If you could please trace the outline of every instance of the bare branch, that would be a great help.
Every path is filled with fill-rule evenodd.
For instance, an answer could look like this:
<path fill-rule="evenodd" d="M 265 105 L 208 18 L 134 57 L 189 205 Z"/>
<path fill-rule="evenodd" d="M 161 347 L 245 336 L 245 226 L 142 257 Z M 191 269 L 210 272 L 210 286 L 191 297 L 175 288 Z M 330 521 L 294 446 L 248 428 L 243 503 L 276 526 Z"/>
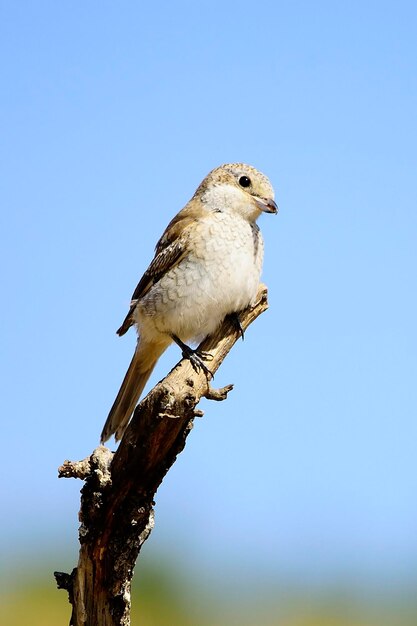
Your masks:
<path fill-rule="evenodd" d="M 167 472 L 183 449 L 195 417 L 203 414 L 196 406 L 202 397 L 219 401 L 226 399 L 232 384 L 217 390 L 211 388 L 204 372 L 195 372 L 189 361 L 183 359 L 139 404 L 115 454 L 102 445 L 96 448 L 90 457 L 79 462 L 66 461 L 59 469 L 59 477 L 77 477 L 85 480 L 81 500 L 79 540 L 81 545 L 78 564 L 71 574 L 55 573 L 59 587 L 67 589 L 73 609 L 70 624 L 74 626 L 128 626 L 130 622 L 130 585 L 137 556 L 154 525 L 153 506 L 154 495 Z M 198 350 L 211 353 L 210 370 L 215 373 L 234 344 L 240 338 L 240 332 L 230 320 L 226 319 L 216 333 L 201 344 Z M 239 315 L 243 331 L 268 307 L 266 286 L 261 286 L 255 304 Z"/>

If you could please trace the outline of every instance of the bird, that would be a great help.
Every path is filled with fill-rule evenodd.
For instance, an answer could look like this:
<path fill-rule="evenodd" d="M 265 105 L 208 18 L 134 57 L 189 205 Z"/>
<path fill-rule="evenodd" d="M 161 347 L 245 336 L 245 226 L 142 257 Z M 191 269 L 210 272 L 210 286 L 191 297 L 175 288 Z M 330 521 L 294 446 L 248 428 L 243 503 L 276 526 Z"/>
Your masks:
<path fill-rule="evenodd" d="M 239 313 L 254 302 L 258 290 L 263 262 L 264 244 L 257 220 L 262 213 L 276 214 L 278 210 L 272 185 L 267 177 L 252 166 L 242 163 L 228 163 L 213 169 L 203 180 L 188 203 L 170 222 L 156 245 L 154 257 L 133 293 L 129 310 L 117 333 L 121 337 L 134 325 L 138 333 L 136 349 L 117 396 L 111 408 L 101 434 L 102 445 L 114 434 L 116 442 L 121 439 L 144 388 L 159 358 L 171 343 L 175 343 L 181 348 L 183 358 L 189 358 L 196 371 L 203 369 L 208 376 L 212 373 L 204 362 L 211 356 L 191 348 L 189 343 L 197 343 L 213 333 L 227 316 L 232 316 L 240 330 Z"/>

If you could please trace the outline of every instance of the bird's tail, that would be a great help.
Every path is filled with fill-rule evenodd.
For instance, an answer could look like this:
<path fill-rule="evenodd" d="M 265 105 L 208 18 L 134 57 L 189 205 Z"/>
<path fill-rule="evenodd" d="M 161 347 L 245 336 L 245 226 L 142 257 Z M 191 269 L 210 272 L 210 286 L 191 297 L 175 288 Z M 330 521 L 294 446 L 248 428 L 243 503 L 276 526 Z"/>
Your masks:
<path fill-rule="evenodd" d="M 142 392 L 159 358 L 167 347 L 168 343 L 146 343 L 139 340 L 134 354 L 119 391 L 110 411 L 101 434 L 101 443 L 105 443 L 114 433 L 116 442 L 121 439 Z"/>

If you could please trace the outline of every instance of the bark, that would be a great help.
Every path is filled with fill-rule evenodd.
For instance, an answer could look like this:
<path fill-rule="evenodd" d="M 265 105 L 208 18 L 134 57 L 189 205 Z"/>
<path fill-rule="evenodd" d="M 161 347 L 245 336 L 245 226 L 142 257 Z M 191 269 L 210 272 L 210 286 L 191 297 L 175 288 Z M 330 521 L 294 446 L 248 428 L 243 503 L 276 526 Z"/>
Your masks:
<path fill-rule="evenodd" d="M 163 380 L 156 385 L 137 407 L 115 454 L 104 446 L 98 446 L 88 458 L 78 462 L 66 461 L 59 469 L 59 476 L 80 478 L 86 481 L 82 489 L 79 534 L 80 548 L 78 564 L 71 574 L 54 572 L 58 587 L 67 590 L 72 608 L 70 626 L 130 626 L 130 591 L 133 572 L 137 557 L 154 524 L 154 496 L 164 477 L 184 447 L 195 417 L 203 414 L 196 407 L 202 397 L 217 400 L 224 400 L 233 385 L 217 390 L 211 388 L 204 372 L 195 372 L 189 361 L 184 359 Z M 214 356 L 207 365 L 214 374 L 241 334 L 232 320 L 226 319 L 216 333 L 198 347 Z M 263 312 L 268 308 L 266 287 L 261 285 L 255 305 L 238 315 L 243 331 Z"/>

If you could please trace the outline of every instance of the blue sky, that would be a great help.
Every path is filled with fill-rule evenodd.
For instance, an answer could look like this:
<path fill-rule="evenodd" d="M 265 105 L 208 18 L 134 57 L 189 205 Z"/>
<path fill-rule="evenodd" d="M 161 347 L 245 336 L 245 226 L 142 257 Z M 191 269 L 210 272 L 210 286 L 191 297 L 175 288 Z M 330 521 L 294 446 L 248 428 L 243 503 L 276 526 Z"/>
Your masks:
<path fill-rule="evenodd" d="M 269 288 L 270 309 L 249 330 L 216 375 L 218 385 L 234 382 L 235 389 L 226 403 L 204 403 L 205 417 L 196 422 L 187 447 L 157 493 L 156 528 L 146 548 L 148 554 L 177 553 L 188 568 L 262 576 L 266 572 L 307 583 L 333 580 L 335 575 L 375 583 L 414 576 L 417 562 L 416 447 L 417 309 L 416 282 L 417 11 L 413 2 L 315 2 L 213 2 L 142 5 L 132 2 L 0 3 L 1 100 L 1 204 L 2 354 L 1 371 L 3 427 L 2 468 L 6 516 L 0 522 L 2 541 L 11 561 L 26 548 L 54 551 L 56 545 L 70 547 L 69 567 L 74 563 L 80 483 L 56 480 L 56 468 L 67 458 L 83 458 L 93 449 L 133 351 L 134 332 L 120 340 L 114 333 L 123 319 L 134 287 L 152 256 L 153 247 L 171 217 L 184 205 L 208 170 L 224 162 L 245 161 L 264 171 L 274 184 L 280 214 L 259 219 L 266 245 L 264 280 Z M 159 380 L 180 357 L 174 347 L 160 361 L 151 382 Z"/>

